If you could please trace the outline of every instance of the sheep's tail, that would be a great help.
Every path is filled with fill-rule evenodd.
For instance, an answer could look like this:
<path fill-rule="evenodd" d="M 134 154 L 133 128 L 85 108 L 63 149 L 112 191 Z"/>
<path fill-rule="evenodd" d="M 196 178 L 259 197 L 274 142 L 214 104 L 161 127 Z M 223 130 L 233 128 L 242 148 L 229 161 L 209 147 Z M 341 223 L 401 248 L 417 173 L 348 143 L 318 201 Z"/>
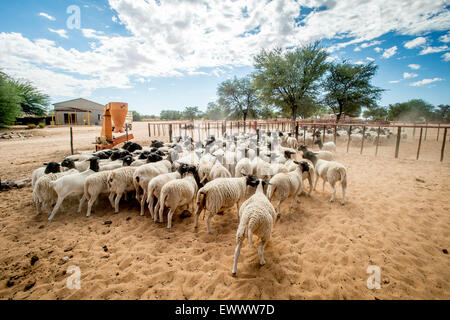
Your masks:
<path fill-rule="evenodd" d="M 268 197 L 269 201 L 271 201 L 273 196 L 275 192 L 277 187 L 275 187 L 277 186 L 272 184 L 268 186 L 267 193 L 267 199 Z"/>
<path fill-rule="evenodd" d="M 340 175 L 341 186 L 342 185 L 345 189 L 347 186 L 347 178 L 346 169 L 344 168 L 339 168 L 338 171 Z"/>
<path fill-rule="evenodd" d="M 197 212 L 201 213 L 203 211 L 203 218 L 204 220 L 206 210 L 202 210 L 205 208 L 206 204 L 207 195 L 207 191 L 203 190 L 203 188 L 198 191 L 196 199 L 197 207 Z"/>
<path fill-rule="evenodd" d="M 253 234 L 252 229 L 250 227 L 250 226 L 247 228 L 248 238 L 250 246 L 253 246 L 252 236 Z"/>
<path fill-rule="evenodd" d="M 160 204 L 159 211 L 163 213 L 164 213 L 165 207 L 165 201 L 167 198 L 168 194 L 165 192 L 161 191 L 160 199 L 159 200 Z"/>
<path fill-rule="evenodd" d="M 238 228 L 236 236 L 236 242 L 241 244 L 244 239 L 246 231 L 250 245 L 252 245 L 253 241 L 252 240 L 252 229 L 249 223 L 249 215 L 245 214 L 244 213 L 241 217 Z"/>

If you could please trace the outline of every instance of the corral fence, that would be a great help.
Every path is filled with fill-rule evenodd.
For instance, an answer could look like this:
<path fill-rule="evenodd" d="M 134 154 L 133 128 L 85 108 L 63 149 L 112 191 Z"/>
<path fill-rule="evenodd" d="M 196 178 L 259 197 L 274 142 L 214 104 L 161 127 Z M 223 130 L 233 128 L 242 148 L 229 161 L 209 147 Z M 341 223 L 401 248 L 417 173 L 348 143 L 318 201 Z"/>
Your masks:
<path fill-rule="evenodd" d="M 392 155 L 396 158 L 412 159 L 437 160 L 444 161 L 446 143 L 450 138 L 448 131 L 450 124 L 432 123 L 402 123 L 386 121 L 373 121 L 347 120 L 337 123 L 332 119 L 309 119 L 293 121 L 289 119 L 271 120 L 225 121 L 164 121 L 148 123 L 148 133 L 150 138 L 172 141 L 173 137 L 180 136 L 190 136 L 196 141 L 204 139 L 211 135 L 221 138 L 237 133 L 246 132 L 292 132 L 300 143 L 306 144 L 307 131 L 315 135 L 319 132 L 324 143 L 332 140 L 340 148 L 345 148 L 346 152 L 363 154 L 371 152 L 376 156 L 387 156 Z M 380 142 L 380 136 L 387 128 L 392 134 L 389 140 Z M 362 140 L 352 141 L 352 134 L 356 131 L 362 134 Z M 337 132 L 346 130 L 349 138 L 343 141 Z M 365 136 L 369 130 L 377 138 L 370 140 Z"/>

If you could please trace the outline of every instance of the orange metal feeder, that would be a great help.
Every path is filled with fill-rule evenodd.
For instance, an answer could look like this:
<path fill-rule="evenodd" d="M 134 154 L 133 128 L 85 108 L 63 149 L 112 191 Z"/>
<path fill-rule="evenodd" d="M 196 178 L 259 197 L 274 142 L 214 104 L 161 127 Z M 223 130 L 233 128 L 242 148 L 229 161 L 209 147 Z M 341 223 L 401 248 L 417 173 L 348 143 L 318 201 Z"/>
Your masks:
<path fill-rule="evenodd" d="M 130 140 L 134 138 L 133 134 L 128 134 L 114 138 L 113 135 L 112 125 L 114 122 L 114 133 L 124 133 L 125 131 L 123 127 L 125 122 L 128 111 L 128 104 L 120 102 L 113 102 L 106 105 L 104 109 L 103 124 L 101 134 L 102 137 L 106 137 L 107 144 L 96 144 L 96 150 L 110 149 L 119 144 L 126 141 Z"/>

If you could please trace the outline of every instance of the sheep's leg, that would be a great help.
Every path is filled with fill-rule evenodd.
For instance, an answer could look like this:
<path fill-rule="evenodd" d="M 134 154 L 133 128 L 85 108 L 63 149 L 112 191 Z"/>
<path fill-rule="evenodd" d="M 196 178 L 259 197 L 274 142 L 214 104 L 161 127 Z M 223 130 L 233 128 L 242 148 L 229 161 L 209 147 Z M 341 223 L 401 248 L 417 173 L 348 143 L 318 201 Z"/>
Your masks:
<path fill-rule="evenodd" d="M 201 213 L 203 210 L 204 209 L 202 205 L 200 204 L 198 207 L 196 213 L 195 211 L 194 220 L 194 228 L 197 228 L 198 226 L 198 218 Z"/>
<path fill-rule="evenodd" d="M 159 205 L 159 200 L 158 200 L 154 209 L 154 214 L 153 221 L 155 221 L 156 223 L 157 219 L 157 213 L 159 213 L 160 203 Z"/>
<path fill-rule="evenodd" d="M 325 190 L 325 185 L 326 181 L 327 180 L 323 179 L 323 193 Z"/>
<path fill-rule="evenodd" d="M 38 216 L 41 215 L 42 211 L 41 210 L 41 204 L 37 198 L 35 198 L 35 205 L 37 210 L 37 214 Z"/>
<path fill-rule="evenodd" d="M 82 209 L 82 207 L 84 203 L 86 200 L 86 198 L 84 194 L 80 200 L 79 205 L 77 212 L 80 213 L 81 213 Z"/>
<path fill-rule="evenodd" d="M 343 205 L 345 204 L 345 200 L 346 186 L 341 183 L 342 189 L 342 193 L 343 195 L 341 203 Z"/>
<path fill-rule="evenodd" d="M 51 215 L 52 210 L 51 209 L 48 202 L 44 202 L 43 205 L 44 203 L 44 208 L 45 208 L 49 216 L 50 215 Z"/>
<path fill-rule="evenodd" d="M 312 177 L 310 174 L 308 177 L 309 187 L 309 191 L 308 196 L 311 196 L 311 193 L 313 189 L 313 184 Z"/>
<path fill-rule="evenodd" d="M 89 217 L 91 215 L 91 211 L 92 207 L 96 201 L 97 199 L 93 197 L 91 197 L 88 202 L 87 215 L 85 216 Z"/>
<path fill-rule="evenodd" d="M 258 252 L 260 256 L 260 264 L 261 266 L 265 265 L 264 254 L 264 248 L 266 244 L 265 242 L 263 243 L 262 243 L 258 250 Z"/>
<path fill-rule="evenodd" d="M 170 229 L 172 228 L 172 217 L 174 213 L 174 210 L 170 209 L 169 213 L 168 214 L 168 224 L 167 228 Z"/>
<path fill-rule="evenodd" d="M 61 196 L 58 196 L 58 199 L 56 204 L 48 220 L 50 222 L 52 221 L 56 213 L 59 209 L 61 206 L 62 202 L 63 202 L 65 197 Z"/>
<path fill-rule="evenodd" d="M 240 221 L 239 214 L 239 208 L 240 206 L 239 201 L 237 201 L 236 206 L 237 211 L 237 215 L 238 223 Z"/>
<path fill-rule="evenodd" d="M 121 193 L 118 193 L 115 199 L 115 212 L 116 214 L 119 213 L 119 204 L 123 194 L 123 192 L 119 192 Z"/>
<path fill-rule="evenodd" d="M 296 195 L 293 195 L 291 200 L 290 209 L 290 213 L 292 211 L 294 202 L 296 198 Z"/>
<path fill-rule="evenodd" d="M 232 273 L 234 275 L 236 275 L 237 271 L 237 264 L 240 253 L 241 246 L 241 242 L 238 242 L 236 247 L 235 250 L 234 261 Z"/>
<path fill-rule="evenodd" d="M 148 207 L 152 218 L 153 220 L 154 214 L 154 199 L 155 197 L 151 194 L 149 194 L 147 201 L 148 203 Z"/>
<path fill-rule="evenodd" d="M 115 193 L 111 192 L 108 198 L 110 202 L 112 208 L 115 208 L 114 201 L 114 199 Z"/>
<path fill-rule="evenodd" d="M 146 199 L 145 194 L 144 194 L 141 200 L 141 210 L 140 215 L 143 216 L 144 216 L 145 212 L 145 207 Z"/>
<path fill-rule="evenodd" d="M 315 173 L 314 185 L 313 189 L 315 192 L 317 184 L 319 177 L 320 176 L 316 173 L 318 172 Z"/>
<path fill-rule="evenodd" d="M 159 222 L 162 223 L 163 223 L 163 218 L 164 208 L 164 204 L 160 204 L 159 211 Z"/>
<path fill-rule="evenodd" d="M 333 184 L 331 184 L 333 190 L 330 200 L 330 202 L 334 202 L 336 193 L 336 186 L 334 182 Z"/>
<path fill-rule="evenodd" d="M 207 229 L 208 233 L 212 234 L 211 233 L 211 229 L 210 225 L 211 219 L 213 215 L 214 214 L 209 214 L 207 218 Z"/>

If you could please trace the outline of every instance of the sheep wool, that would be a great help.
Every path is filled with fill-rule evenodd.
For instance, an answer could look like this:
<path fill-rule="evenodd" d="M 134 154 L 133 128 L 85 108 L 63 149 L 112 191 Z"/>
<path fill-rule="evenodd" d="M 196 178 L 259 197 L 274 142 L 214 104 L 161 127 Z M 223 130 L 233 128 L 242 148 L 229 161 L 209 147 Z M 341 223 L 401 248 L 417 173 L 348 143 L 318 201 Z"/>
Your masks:
<path fill-rule="evenodd" d="M 263 189 L 263 184 L 266 183 L 262 180 L 258 180 L 258 184 L 255 194 L 243 203 L 239 211 L 240 220 L 236 235 L 236 247 L 232 272 L 235 276 L 237 272 L 237 264 L 242 244 L 246 235 L 248 235 L 249 244 L 252 245 L 252 235 L 256 234 L 261 241 L 258 251 L 260 258 L 260 264 L 261 266 L 265 264 L 264 255 L 264 249 L 271 236 L 272 230 L 277 217 L 276 211 L 270 202 L 264 194 Z"/>

